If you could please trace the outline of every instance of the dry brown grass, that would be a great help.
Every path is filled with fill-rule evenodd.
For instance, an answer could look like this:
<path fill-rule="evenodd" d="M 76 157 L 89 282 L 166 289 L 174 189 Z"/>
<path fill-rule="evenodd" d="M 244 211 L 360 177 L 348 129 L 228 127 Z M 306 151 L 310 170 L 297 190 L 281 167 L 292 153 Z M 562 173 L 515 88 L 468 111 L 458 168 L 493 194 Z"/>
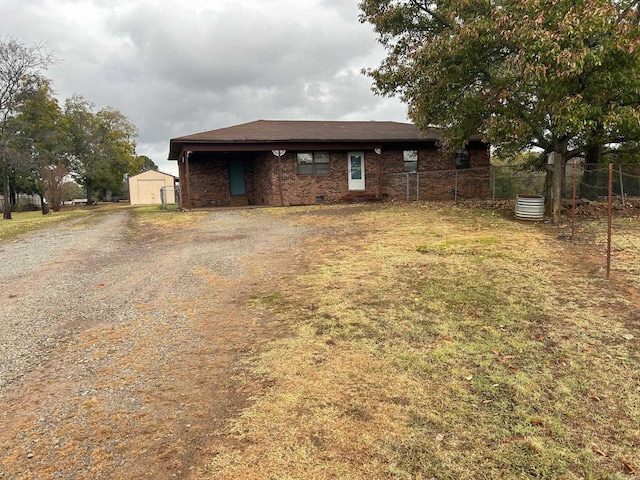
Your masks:
<path fill-rule="evenodd" d="M 253 300 L 253 309 L 271 311 L 293 332 L 251 360 L 252 371 L 265 379 L 265 391 L 256 394 L 254 401 L 229 427 L 207 469 L 210 478 L 247 479 L 404 478 L 408 479 L 553 478 L 577 479 L 626 478 L 640 473 L 640 393 L 638 289 L 640 266 L 638 220 L 617 220 L 613 279 L 605 280 L 600 227 L 591 226 L 586 240 L 558 241 L 556 230 L 544 225 L 518 222 L 489 209 L 436 205 L 412 206 L 364 205 L 274 210 L 276 214 L 319 229 L 320 234 L 300 248 L 309 265 L 305 274 L 284 280 Z"/>

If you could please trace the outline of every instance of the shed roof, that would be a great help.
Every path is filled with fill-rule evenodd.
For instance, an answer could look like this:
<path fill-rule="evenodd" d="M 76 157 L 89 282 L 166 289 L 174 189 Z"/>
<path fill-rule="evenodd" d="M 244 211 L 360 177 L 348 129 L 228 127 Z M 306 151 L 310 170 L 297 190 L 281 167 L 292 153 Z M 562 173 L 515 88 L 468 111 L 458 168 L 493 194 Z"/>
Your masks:
<path fill-rule="evenodd" d="M 331 143 L 352 142 L 393 142 L 438 141 L 441 133 L 437 130 L 422 132 L 412 124 L 387 121 L 302 121 L 280 120 L 258 120 L 252 122 L 175 138 L 170 141 L 169 159 L 176 160 L 184 144 L 229 144 L 230 146 L 242 144 L 257 144 L 321 142 Z"/>
<path fill-rule="evenodd" d="M 177 177 L 173 175 L 162 172 L 158 170 L 151 169 L 149 170 L 145 170 L 139 173 L 132 175 L 131 175 L 127 178 L 132 179 L 141 176 L 147 176 L 151 175 L 156 176 L 160 175 L 170 177 L 175 180 Z"/>

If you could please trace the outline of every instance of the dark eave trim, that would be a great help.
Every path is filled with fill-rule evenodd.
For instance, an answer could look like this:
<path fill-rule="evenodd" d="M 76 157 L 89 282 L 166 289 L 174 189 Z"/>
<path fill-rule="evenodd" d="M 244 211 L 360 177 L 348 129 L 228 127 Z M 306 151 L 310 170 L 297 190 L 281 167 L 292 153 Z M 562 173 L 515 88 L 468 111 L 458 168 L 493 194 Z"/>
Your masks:
<path fill-rule="evenodd" d="M 231 152 L 262 152 L 274 150 L 285 150 L 298 151 L 319 150 L 342 151 L 385 149 L 391 147 L 402 147 L 406 149 L 421 145 L 434 145 L 438 141 L 434 139 L 413 139 L 395 140 L 365 141 L 320 141 L 298 142 L 253 142 L 249 143 L 231 142 L 220 143 L 204 142 L 183 142 L 175 140 L 171 141 L 169 160 L 178 160 L 185 151 Z"/>

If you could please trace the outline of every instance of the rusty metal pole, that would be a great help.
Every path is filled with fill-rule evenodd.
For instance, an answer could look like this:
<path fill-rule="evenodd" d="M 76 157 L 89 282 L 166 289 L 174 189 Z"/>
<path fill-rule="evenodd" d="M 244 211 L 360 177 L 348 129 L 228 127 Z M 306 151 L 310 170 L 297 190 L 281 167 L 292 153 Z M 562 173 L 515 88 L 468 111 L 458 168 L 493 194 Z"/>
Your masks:
<path fill-rule="evenodd" d="M 575 237 L 575 225 L 576 203 L 576 181 L 577 177 L 576 168 L 576 162 L 574 158 L 573 165 L 573 190 L 572 217 L 571 230 L 572 228 L 571 238 L 574 239 Z"/>
<path fill-rule="evenodd" d="M 612 226 L 612 204 L 613 182 L 613 164 L 609 162 L 609 173 L 608 196 L 608 222 L 607 245 L 607 254 L 606 275 L 607 280 L 610 276 L 611 256 L 611 248 Z"/>

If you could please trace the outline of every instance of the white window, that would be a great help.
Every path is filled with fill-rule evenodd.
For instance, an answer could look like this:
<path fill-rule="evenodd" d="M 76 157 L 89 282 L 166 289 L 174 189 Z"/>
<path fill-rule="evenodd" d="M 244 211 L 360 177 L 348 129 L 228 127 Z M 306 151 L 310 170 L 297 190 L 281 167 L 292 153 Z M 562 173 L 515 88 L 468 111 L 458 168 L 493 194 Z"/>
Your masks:
<path fill-rule="evenodd" d="M 405 150 L 403 153 L 404 162 L 404 166 L 403 171 L 406 173 L 416 172 L 418 167 L 418 154 L 417 150 Z"/>
<path fill-rule="evenodd" d="M 325 175 L 330 173 L 330 169 L 329 152 L 301 152 L 297 154 L 297 171 L 298 175 Z"/>

